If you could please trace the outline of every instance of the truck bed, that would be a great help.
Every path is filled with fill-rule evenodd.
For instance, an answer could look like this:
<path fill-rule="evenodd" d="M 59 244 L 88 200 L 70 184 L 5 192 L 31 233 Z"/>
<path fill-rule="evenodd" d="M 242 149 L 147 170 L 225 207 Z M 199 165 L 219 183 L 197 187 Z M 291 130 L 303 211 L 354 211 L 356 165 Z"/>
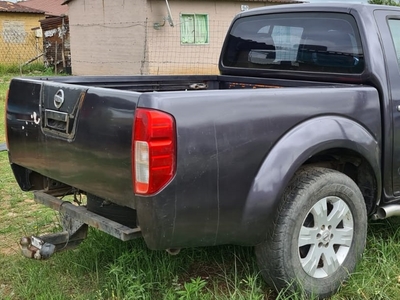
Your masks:
<path fill-rule="evenodd" d="M 120 205 L 135 208 L 135 197 L 132 191 L 131 156 L 132 122 L 137 103 L 142 99 L 146 103 L 145 95 L 157 93 L 170 97 L 175 96 L 190 98 L 193 93 L 201 93 L 205 98 L 214 97 L 216 102 L 221 97 L 231 97 L 232 93 L 216 90 L 241 89 L 263 89 L 287 87 L 334 87 L 346 85 L 277 79 L 209 75 L 211 76 L 100 76 L 33 78 L 16 78 L 11 81 L 7 109 L 7 134 L 9 145 L 10 160 L 18 181 L 23 190 L 37 190 L 43 188 L 43 176 L 53 179 L 50 184 L 58 187 L 58 182 L 110 200 Z M 56 107 L 55 96 L 60 97 L 62 92 L 64 101 L 60 107 Z M 246 99 L 253 94 L 247 93 Z"/>
<path fill-rule="evenodd" d="M 37 80 L 54 82 L 67 84 L 80 85 L 90 87 L 99 87 L 140 92 L 169 91 L 208 90 L 213 90 L 239 88 L 255 88 L 278 87 L 322 86 L 333 85 L 325 82 L 277 79 L 273 78 L 263 78 L 239 76 L 219 75 L 179 75 L 155 76 L 151 75 L 149 76 L 71 76 L 45 77 L 31 78 Z"/>

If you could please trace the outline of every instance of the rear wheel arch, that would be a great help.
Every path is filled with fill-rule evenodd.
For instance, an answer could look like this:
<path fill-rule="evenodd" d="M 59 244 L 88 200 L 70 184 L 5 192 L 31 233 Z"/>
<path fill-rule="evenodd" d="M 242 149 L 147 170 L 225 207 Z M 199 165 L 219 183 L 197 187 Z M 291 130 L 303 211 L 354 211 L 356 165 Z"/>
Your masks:
<path fill-rule="evenodd" d="M 373 213 L 378 202 L 380 193 L 380 186 L 378 181 L 379 179 L 369 161 L 359 153 L 355 152 L 355 151 L 343 148 L 333 148 L 321 152 L 314 155 L 303 164 L 300 168 L 307 166 L 323 167 L 339 171 L 352 179 L 358 186 L 364 198 L 366 206 L 367 212 L 370 216 Z"/>
<path fill-rule="evenodd" d="M 280 139 L 266 156 L 255 178 L 248 194 L 242 216 L 242 226 L 248 240 L 253 240 L 255 244 L 263 241 L 270 223 L 264 221 L 272 219 L 278 208 L 279 202 L 286 188 L 296 172 L 305 165 L 314 165 L 337 170 L 347 175 L 357 183 L 366 201 L 367 208 L 369 215 L 373 212 L 381 194 L 380 148 L 376 137 L 358 123 L 343 117 L 326 116 L 309 120 L 297 126 Z M 328 133 L 320 128 L 329 128 Z M 359 180 L 355 178 L 353 174 L 358 174 Z"/>

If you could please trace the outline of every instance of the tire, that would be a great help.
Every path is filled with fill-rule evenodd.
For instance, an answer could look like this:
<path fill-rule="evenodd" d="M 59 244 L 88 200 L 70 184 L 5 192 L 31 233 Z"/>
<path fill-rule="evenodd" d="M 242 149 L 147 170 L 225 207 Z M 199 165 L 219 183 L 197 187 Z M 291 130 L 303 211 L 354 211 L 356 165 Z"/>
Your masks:
<path fill-rule="evenodd" d="M 267 240 L 255 248 L 257 262 L 261 270 L 262 275 L 269 285 L 279 290 L 284 290 L 290 293 L 299 293 L 307 297 L 325 298 L 334 294 L 353 271 L 365 248 L 367 231 L 367 215 L 365 202 L 359 188 L 349 177 L 335 170 L 315 167 L 306 167 L 297 172 L 285 191 L 271 230 L 267 235 Z"/>
<path fill-rule="evenodd" d="M 136 218 L 136 211 L 133 209 L 115 204 L 104 199 L 91 194 L 87 194 L 87 209 L 92 212 L 129 227 L 133 228 L 137 227 Z"/>

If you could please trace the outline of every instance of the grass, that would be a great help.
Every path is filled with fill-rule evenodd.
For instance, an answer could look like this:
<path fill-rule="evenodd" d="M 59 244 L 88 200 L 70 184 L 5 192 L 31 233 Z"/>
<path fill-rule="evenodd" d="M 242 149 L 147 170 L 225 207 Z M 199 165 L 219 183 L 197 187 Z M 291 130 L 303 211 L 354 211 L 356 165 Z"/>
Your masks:
<path fill-rule="evenodd" d="M 41 63 L 33 63 L 23 66 L 21 66 L 17 64 L 1 64 L 0 62 L 0 73 L 1 75 L 5 75 L 6 77 L 11 74 L 14 75 L 29 75 L 27 76 L 38 74 L 44 74 L 48 75 L 53 73 L 52 69 L 50 68 L 45 68 L 43 64 Z"/>
<path fill-rule="evenodd" d="M 91 299 L 98 300 L 113 299 L 222 299 L 302 299 L 301 295 L 286 296 L 274 292 L 263 282 L 256 265 L 252 248 L 227 246 L 205 248 L 183 249 L 178 256 L 170 256 L 166 252 L 149 250 L 141 239 L 125 242 L 120 241 L 94 229 L 90 229 L 88 238 L 76 249 L 55 254 L 51 259 L 44 261 L 29 260 L 20 254 L 17 243 L 22 236 L 56 231 L 59 226 L 58 216 L 51 210 L 34 203 L 30 193 L 21 192 L 14 179 L 9 166 L 6 152 L 0 152 L 0 242 L 0 299 Z M 356 272 L 332 299 L 400 299 L 400 241 L 400 218 L 370 223 L 367 246 L 363 259 L 359 265 Z M 4 96 L 8 82 L 13 75 L 2 75 L 0 81 L 0 143 L 4 141 Z"/>

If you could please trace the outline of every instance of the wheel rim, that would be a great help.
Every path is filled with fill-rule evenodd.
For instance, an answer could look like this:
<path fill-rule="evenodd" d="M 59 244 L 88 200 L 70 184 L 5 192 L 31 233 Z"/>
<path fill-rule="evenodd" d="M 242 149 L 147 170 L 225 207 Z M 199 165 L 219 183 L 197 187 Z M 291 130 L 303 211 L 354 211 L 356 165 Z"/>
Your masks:
<path fill-rule="evenodd" d="M 315 203 L 308 213 L 304 220 L 299 234 L 298 245 L 300 261 L 303 269 L 307 274 L 315 278 L 323 278 L 328 276 L 337 271 L 344 261 L 348 254 L 353 240 L 354 228 L 354 223 L 352 214 L 347 204 L 341 198 L 334 196 L 330 196 L 322 199 Z"/>

